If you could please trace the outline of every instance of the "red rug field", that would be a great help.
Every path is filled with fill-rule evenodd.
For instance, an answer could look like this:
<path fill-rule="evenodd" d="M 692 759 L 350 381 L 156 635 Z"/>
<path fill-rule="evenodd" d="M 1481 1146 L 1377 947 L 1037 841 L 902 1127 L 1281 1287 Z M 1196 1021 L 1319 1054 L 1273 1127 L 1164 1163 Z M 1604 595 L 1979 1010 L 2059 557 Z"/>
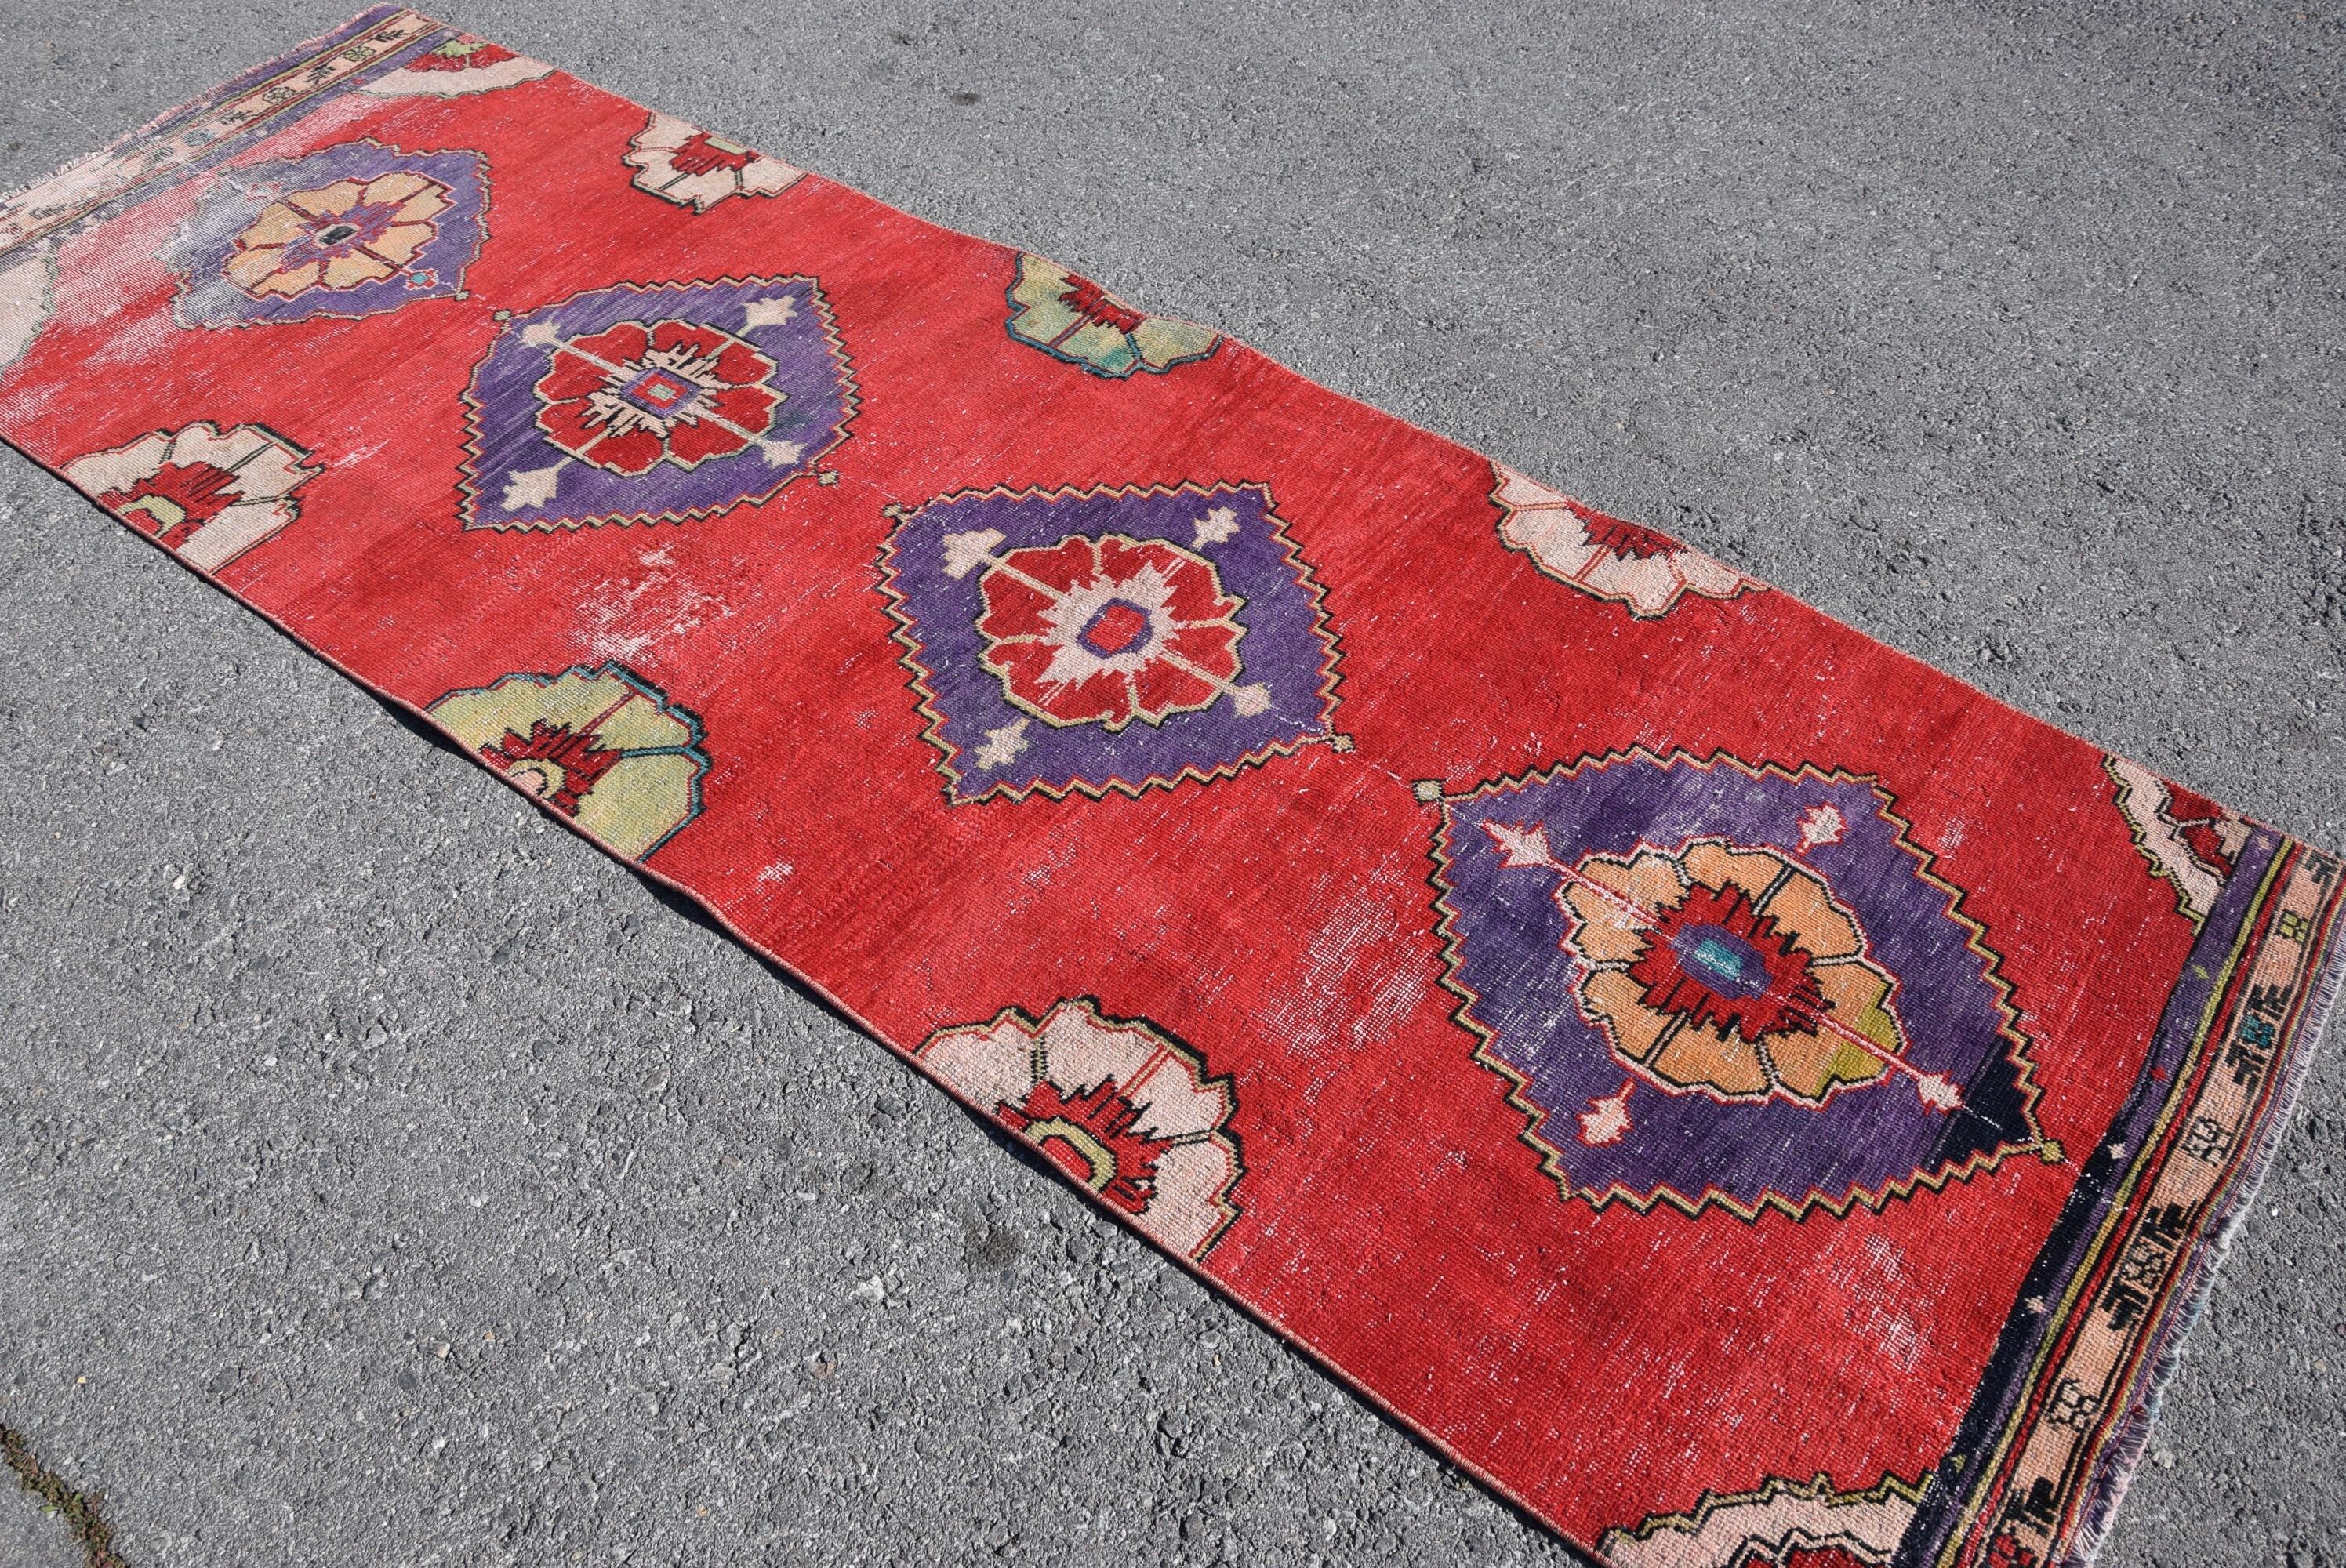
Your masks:
<path fill-rule="evenodd" d="M 954 233 L 406 10 L 379 8 L 0 206 L 0 435 L 614 854 L 677 887 L 1360 1392 L 1572 1541 L 1620 1568 L 2048 1568 L 2089 1555 L 2143 1447 L 2157 1383 L 2267 1154 L 2338 978 L 2339 861 L 1923 667 L 1678 542 L 1322 389 L 1206 328 L 1155 316 L 1047 260 Z"/>

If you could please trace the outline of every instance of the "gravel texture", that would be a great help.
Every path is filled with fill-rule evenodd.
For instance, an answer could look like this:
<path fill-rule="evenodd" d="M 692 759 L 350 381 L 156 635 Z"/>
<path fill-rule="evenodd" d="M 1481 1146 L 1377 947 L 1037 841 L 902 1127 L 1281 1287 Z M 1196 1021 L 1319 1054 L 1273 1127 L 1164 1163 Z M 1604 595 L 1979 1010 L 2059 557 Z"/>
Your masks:
<path fill-rule="evenodd" d="M 1552 1563 L 1566 1552 L 1116 1229 L 757 961 L 12 455 L 0 463 L 0 1414 L 77 1485 L 103 1490 L 137 1564 L 1137 1563 Z M 1153 309 L 1221 326 L 1314 377 L 1704 546 L 1989 691 L 2334 849 L 2346 844 L 2346 505 L 2341 79 L 2346 15 L 2333 6 L 1622 0 L 1545 5 L 461 2 L 438 15 L 934 219 L 1051 255 Z M 2255 1216 L 2219 1280 L 2106 1560 L 2124 1567 L 2346 1566 L 2346 1052 L 2319 1061 Z M 344 16 L 357 0 L 175 7 L 142 0 L 0 0 L 0 184 L 15 185 Z M 15 1494 L 0 1503 L 0 1553 L 45 1523 Z"/>
<path fill-rule="evenodd" d="M 9 1478 L 0 1478 L 0 1562 L 11 1568 L 79 1568 L 85 1558 L 62 1520 L 29 1493 L 8 1483 Z"/>

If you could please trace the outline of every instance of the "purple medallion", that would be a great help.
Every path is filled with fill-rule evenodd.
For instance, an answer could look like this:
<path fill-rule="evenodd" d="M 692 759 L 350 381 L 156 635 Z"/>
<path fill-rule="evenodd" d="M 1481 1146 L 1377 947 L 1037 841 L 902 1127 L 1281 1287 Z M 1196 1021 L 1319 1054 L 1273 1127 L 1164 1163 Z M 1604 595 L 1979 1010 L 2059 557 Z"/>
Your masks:
<path fill-rule="evenodd" d="M 369 140 L 335 146 L 303 158 L 223 168 L 163 259 L 180 276 L 176 317 L 184 327 L 219 327 L 325 318 L 357 319 L 396 309 L 413 300 L 456 295 L 481 244 L 486 194 L 485 164 L 478 154 L 464 150 L 412 153 Z"/>
<path fill-rule="evenodd" d="M 953 494 L 902 516 L 884 553 L 885 580 L 952 801 L 1124 790 L 1219 776 L 1311 741 L 1331 741 L 1335 650 L 1313 585 L 1260 484 Z"/>
<path fill-rule="evenodd" d="M 1568 1196 L 1648 1207 L 1658 1198 L 1692 1213 L 1713 1202 L 1746 1217 L 1771 1205 L 1797 1217 L 1817 1205 L 1837 1213 L 1969 1175 L 2022 1149 L 2057 1158 L 2035 1130 L 2024 1043 L 1982 932 L 1868 779 L 1637 752 L 1445 799 L 1436 850 L 1451 986 L 1467 999 L 1460 1012 L 1533 1119 L 1525 1135 Z"/>
<path fill-rule="evenodd" d="M 464 524 L 469 528 L 555 529 L 613 523 L 681 521 L 770 497 L 843 440 L 856 405 L 846 359 L 815 281 L 793 276 L 704 283 L 627 284 L 586 292 L 508 321 L 466 392 L 467 446 L 462 478 Z"/>

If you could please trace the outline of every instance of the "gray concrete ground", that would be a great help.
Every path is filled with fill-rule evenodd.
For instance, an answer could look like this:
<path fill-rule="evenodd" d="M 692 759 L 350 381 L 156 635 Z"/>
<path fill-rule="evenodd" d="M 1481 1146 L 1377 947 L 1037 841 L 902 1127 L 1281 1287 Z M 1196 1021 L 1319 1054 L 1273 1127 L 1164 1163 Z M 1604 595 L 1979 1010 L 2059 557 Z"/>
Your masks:
<path fill-rule="evenodd" d="M 86 1557 L 55 1512 L 46 1508 L 28 1493 L 12 1488 L 0 1494 L 0 1563 L 10 1568 L 79 1568 Z"/>
<path fill-rule="evenodd" d="M 1562 1550 L 1120 1234 L 744 954 L 14 457 L 0 470 L 0 1413 L 76 1481 L 107 1491 L 138 1568 L 204 1563 L 1562 1562 Z M 940 220 L 1054 255 L 1156 309 L 1221 325 L 1319 379 L 1696 541 L 1943 668 L 2331 847 L 2346 847 L 2346 511 L 2340 90 L 2346 12 L 2239 5 L 1584 0 L 1571 5 L 1112 5 L 460 0 L 446 17 Z M 2331 1051 L 2203 1321 L 2106 1561 L 2184 1568 L 2346 1565 L 2346 1053 Z M 344 15 L 347 0 L 179 7 L 120 0 L 4 0 L 0 178 L 12 186 Z"/>

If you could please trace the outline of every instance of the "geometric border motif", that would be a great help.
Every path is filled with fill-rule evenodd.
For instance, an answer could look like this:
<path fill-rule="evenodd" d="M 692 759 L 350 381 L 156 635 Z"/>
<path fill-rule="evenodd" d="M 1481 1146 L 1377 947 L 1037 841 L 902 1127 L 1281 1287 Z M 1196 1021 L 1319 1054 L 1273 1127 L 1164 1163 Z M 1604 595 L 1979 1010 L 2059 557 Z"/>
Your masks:
<path fill-rule="evenodd" d="M 2030 1568 L 2086 1562 L 2106 1532 L 2129 1471 L 2146 1447 L 2158 1386 L 2205 1295 L 2222 1242 L 2269 1166 L 2282 1127 L 2271 1111 L 2300 1082 L 2322 1020 L 2346 980 L 2346 952 L 2333 951 L 2327 972 L 2318 963 L 2346 913 L 2346 881 L 2340 860 L 2256 827 L 2178 980 L 2139 1079 L 2094 1152 L 2030 1272 L 1984 1378 L 1904 1545 L 1907 1561 L 1937 1568 Z"/>
<path fill-rule="evenodd" d="M 346 90 L 352 80 L 441 28 L 441 25 L 411 10 L 366 12 L 318 42 L 322 52 L 284 57 L 173 112 L 39 183 L 0 198 L 0 256 L 26 243 L 71 227 L 97 211 L 130 198 L 140 187 L 176 184 L 183 171 L 234 152 L 304 114 L 320 99 Z"/>

